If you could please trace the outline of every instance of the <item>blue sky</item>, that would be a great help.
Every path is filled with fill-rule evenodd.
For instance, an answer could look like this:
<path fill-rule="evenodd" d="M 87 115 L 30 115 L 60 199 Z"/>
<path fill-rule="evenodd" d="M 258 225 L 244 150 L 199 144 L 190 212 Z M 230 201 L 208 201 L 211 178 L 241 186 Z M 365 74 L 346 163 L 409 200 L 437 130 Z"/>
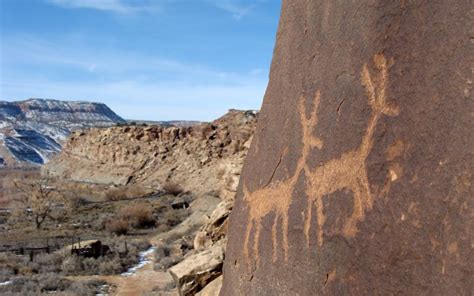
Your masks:
<path fill-rule="evenodd" d="M 256 109 L 260 107 L 267 83 L 280 9 L 280 0 L 0 0 L 0 100 L 19 100 L 35 97 L 71 100 L 83 100 L 104 102 L 120 115 L 130 119 L 167 120 L 178 119 L 201 120 L 212 120 L 225 113 L 229 108 L 246 109 Z"/>

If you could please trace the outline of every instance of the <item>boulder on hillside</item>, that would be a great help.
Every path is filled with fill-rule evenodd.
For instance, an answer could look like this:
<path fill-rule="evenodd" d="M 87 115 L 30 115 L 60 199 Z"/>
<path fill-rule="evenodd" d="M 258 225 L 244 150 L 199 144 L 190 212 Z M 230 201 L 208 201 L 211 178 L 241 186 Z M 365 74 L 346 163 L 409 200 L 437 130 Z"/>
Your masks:
<path fill-rule="evenodd" d="M 208 221 L 201 228 L 197 233 L 194 240 L 194 248 L 197 250 L 201 250 L 209 247 L 213 244 L 225 237 L 227 233 L 228 222 L 228 218 L 234 204 L 234 200 L 224 200 L 217 205 L 215 209 L 210 216 Z"/>
<path fill-rule="evenodd" d="M 169 269 L 169 272 L 175 281 L 181 295 L 193 295 L 219 276 L 222 272 L 222 268 L 224 257 L 225 245 L 225 241 L 223 240 L 207 249 L 189 256 L 179 263 Z"/>
<path fill-rule="evenodd" d="M 223 277 L 222 275 L 218 277 L 211 282 L 199 292 L 195 295 L 198 296 L 218 296 L 220 292 L 222 285 Z"/>

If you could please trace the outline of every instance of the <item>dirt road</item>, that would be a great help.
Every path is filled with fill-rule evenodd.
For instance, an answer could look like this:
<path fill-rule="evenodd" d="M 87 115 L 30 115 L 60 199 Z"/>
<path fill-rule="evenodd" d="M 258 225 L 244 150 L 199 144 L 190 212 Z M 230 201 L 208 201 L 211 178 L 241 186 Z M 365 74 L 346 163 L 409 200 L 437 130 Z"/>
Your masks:
<path fill-rule="evenodd" d="M 101 276 L 97 275 L 93 276 L 74 276 L 67 278 L 76 281 L 102 280 L 116 287 L 111 291 L 110 295 L 123 296 L 158 295 L 178 295 L 178 292 L 159 292 L 159 290 L 165 290 L 165 288 L 173 285 L 173 280 L 169 273 L 160 271 L 153 270 L 154 252 L 151 252 L 146 256 L 147 262 L 133 273 L 129 275 L 123 275 Z"/>

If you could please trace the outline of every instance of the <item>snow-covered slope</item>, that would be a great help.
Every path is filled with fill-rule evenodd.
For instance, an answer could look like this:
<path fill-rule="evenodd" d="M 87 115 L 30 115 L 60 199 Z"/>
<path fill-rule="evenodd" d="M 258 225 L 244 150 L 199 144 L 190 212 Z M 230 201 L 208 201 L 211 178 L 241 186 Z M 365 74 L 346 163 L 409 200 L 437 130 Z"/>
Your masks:
<path fill-rule="evenodd" d="M 62 142 L 73 130 L 91 127 L 107 127 L 125 121 L 104 104 L 100 103 L 63 101 L 39 99 L 31 99 L 25 101 L 11 102 L 0 101 L 0 165 L 43 164 L 47 162 L 51 156 L 60 151 Z"/>

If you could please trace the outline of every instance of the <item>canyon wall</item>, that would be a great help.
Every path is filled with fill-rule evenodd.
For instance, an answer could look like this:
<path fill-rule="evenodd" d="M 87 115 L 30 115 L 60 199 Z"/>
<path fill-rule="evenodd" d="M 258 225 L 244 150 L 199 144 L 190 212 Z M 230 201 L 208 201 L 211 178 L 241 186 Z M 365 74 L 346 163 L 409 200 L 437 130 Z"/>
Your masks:
<path fill-rule="evenodd" d="M 253 111 L 230 110 L 227 114 L 211 123 L 205 123 L 193 126 L 168 127 L 140 125 L 131 125 L 106 128 L 95 128 L 75 132 L 70 136 L 61 153 L 43 167 L 43 173 L 77 181 L 97 183 L 123 185 L 138 184 L 146 187 L 161 188 L 166 184 L 176 184 L 197 194 L 210 192 L 223 198 L 233 199 L 240 175 L 242 165 L 252 138 L 257 120 L 257 114 Z"/>

